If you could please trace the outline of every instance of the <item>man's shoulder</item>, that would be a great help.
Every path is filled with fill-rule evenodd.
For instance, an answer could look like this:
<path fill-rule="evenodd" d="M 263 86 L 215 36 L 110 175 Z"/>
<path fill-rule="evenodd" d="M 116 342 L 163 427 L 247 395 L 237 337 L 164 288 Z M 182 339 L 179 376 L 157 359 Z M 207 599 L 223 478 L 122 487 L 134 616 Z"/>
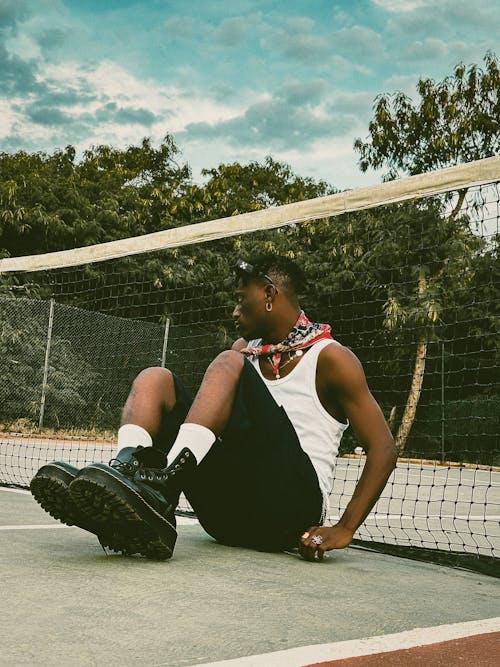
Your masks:
<path fill-rule="evenodd" d="M 335 341 L 333 343 L 324 347 L 321 351 L 318 360 L 318 372 L 322 375 L 330 376 L 332 378 L 362 371 L 361 363 L 356 355 L 347 347 Z"/>
<path fill-rule="evenodd" d="M 357 359 L 356 355 L 347 347 L 335 340 L 331 340 L 331 344 L 324 346 L 320 353 L 319 358 L 322 362 L 331 363 L 353 360 Z"/>
<path fill-rule="evenodd" d="M 231 349 L 236 351 L 240 351 L 246 347 L 247 347 L 248 343 L 244 338 L 239 338 L 232 344 Z"/>

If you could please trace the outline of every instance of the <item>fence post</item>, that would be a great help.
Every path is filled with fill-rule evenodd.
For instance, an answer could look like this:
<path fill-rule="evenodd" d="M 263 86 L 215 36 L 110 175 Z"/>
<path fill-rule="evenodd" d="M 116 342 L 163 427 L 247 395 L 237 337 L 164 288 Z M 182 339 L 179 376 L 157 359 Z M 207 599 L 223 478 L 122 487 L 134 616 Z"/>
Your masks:
<path fill-rule="evenodd" d="M 166 356 L 168 344 L 169 330 L 170 324 L 170 320 L 171 319 L 167 318 L 165 324 L 164 336 L 162 353 L 161 362 L 161 367 L 165 369 L 166 361 Z"/>
<path fill-rule="evenodd" d="M 46 349 L 44 367 L 44 371 L 42 385 L 42 390 L 39 421 L 39 429 L 43 428 L 43 423 L 45 407 L 46 393 L 49 366 L 50 352 L 52 333 L 54 313 L 54 307 L 55 301 L 51 298 L 50 302 L 49 321 L 48 325 Z"/>
<path fill-rule="evenodd" d="M 445 346 L 444 341 L 442 341 L 441 348 L 441 462 L 444 463 L 445 455 L 445 371 Z"/>

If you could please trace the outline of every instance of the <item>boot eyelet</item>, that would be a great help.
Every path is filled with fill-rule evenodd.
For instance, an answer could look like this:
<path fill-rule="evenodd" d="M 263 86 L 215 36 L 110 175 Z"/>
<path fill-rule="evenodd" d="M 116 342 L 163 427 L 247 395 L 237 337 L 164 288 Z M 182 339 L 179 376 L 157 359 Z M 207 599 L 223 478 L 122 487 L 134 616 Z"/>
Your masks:
<path fill-rule="evenodd" d="M 185 463 L 185 459 L 183 458 L 180 459 L 180 464 L 184 464 Z"/>

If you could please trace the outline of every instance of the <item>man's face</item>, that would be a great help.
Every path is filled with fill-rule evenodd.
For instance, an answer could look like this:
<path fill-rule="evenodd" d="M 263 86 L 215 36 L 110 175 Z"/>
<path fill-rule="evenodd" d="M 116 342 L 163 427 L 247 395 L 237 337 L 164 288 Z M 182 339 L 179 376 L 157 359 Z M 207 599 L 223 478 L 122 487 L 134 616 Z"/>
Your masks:
<path fill-rule="evenodd" d="M 259 281 L 250 280 L 246 282 L 240 282 L 235 291 L 236 301 L 236 305 L 233 311 L 233 317 L 235 321 L 236 327 L 240 336 L 247 340 L 263 337 L 266 329 L 265 324 L 267 320 L 266 316 L 268 314 L 265 308 L 266 300 L 265 286 Z"/>

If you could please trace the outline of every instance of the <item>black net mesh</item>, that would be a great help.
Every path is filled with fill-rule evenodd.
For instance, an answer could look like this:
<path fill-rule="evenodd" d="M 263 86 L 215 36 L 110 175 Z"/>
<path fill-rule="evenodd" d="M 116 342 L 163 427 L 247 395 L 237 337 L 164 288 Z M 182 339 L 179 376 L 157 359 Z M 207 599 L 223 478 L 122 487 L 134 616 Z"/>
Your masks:
<path fill-rule="evenodd" d="M 304 268 L 309 280 L 300 301 L 310 319 L 331 323 L 334 337 L 353 350 L 362 361 L 371 389 L 381 406 L 395 436 L 400 455 L 398 466 L 375 508 L 356 535 L 361 542 L 419 552 L 464 554 L 484 563 L 498 555 L 500 535 L 498 376 L 498 253 L 499 187 L 498 183 L 457 192 L 221 240 L 98 263 L 34 273 L 0 274 L 2 335 L 0 482 L 26 486 L 32 474 L 44 461 L 62 457 L 82 463 L 109 456 L 120 413 L 133 377 L 144 367 L 163 364 L 180 374 L 193 392 L 198 387 L 208 362 L 236 338 L 231 318 L 234 285 L 233 268 L 236 258 L 262 250 L 293 256 Z M 365 460 L 352 433 L 344 435 L 331 501 L 331 517 L 339 516 L 349 499 Z"/>

